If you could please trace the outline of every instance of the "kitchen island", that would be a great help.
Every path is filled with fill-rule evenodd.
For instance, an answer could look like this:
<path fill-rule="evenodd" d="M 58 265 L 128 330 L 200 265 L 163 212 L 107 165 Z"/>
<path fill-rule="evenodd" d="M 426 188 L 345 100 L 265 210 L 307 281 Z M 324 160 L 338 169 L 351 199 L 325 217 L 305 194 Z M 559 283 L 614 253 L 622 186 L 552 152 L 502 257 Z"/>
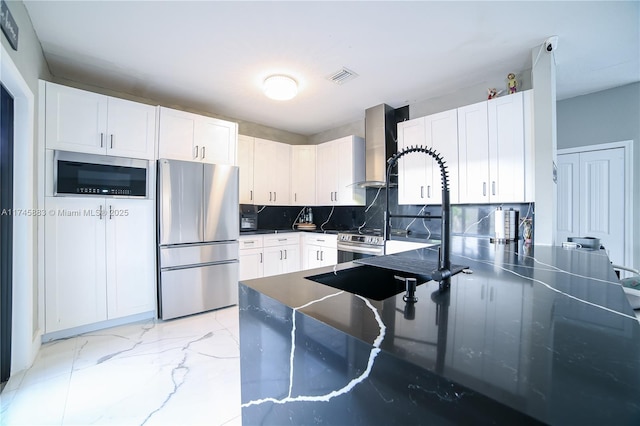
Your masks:
<path fill-rule="evenodd" d="M 366 266 L 352 262 L 324 268 L 241 282 L 239 287 L 242 412 L 243 424 L 401 424 L 640 424 L 640 326 L 604 251 L 492 244 L 485 239 L 453 237 L 451 262 L 469 267 L 472 273 L 459 273 L 452 278 L 450 292 L 438 293 L 438 282 L 429 281 L 416 287 L 417 304 L 404 303 L 403 292 L 377 300 L 307 279 L 333 273 L 350 277 Z M 415 262 L 437 260 L 437 249 L 427 248 L 401 254 Z"/>

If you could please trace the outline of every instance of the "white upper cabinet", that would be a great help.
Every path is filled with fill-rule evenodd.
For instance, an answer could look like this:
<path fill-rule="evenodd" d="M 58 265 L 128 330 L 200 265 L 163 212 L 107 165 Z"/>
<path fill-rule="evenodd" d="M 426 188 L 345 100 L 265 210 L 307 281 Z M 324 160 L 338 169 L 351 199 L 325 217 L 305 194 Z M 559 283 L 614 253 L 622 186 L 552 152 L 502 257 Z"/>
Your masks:
<path fill-rule="evenodd" d="M 457 110 L 452 110 L 398 123 L 398 150 L 413 146 L 422 146 L 431 148 L 444 158 L 449 177 L 450 201 L 455 204 L 458 199 L 458 161 L 457 138 Z M 409 153 L 398 160 L 398 181 L 399 185 L 398 200 L 399 204 L 442 204 L 442 182 L 440 166 L 432 157 L 423 153 Z"/>
<path fill-rule="evenodd" d="M 316 145 L 295 145 L 291 147 L 291 201 L 292 205 L 307 206 L 315 205 L 316 201 Z"/>
<path fill-rule="evenodd" d="M 135 158 L 154 159 L 156 118 L 155 107 L 126 100 L 106 96 L 52 83 L 46 82 L 45 109 L 45 132 L 46 148 L 51 149 Z"/>
<path fill-rule="evenodd" d="M 364 139 L 356 136 L 348 136 L 335 140 L 317 145 L 317 170 L 316 197 L 318 205 L 365 205 L 365 190 L 353 184 L 365 180 L 365 152 Z"/>
<path fill-rule="evenodd" d="M 460 203 L 487 203 L 520 202 L 526 201 L 525 188 L 531 179 L 530 134 L 530 116 L 525 120 L 525 99 L 530 103 L 530 92 L 521 92 L 479 103 L 458 109 L 459 152 L 460 158 Z M 527 105 L 526 111 L 531 110 Z"/>
<path fill-rule="evenodd" d="M 475 104 L 463 107 L 458 109 L 459 166 L 460 190 L 460 203 L 489 203 L 489 168 L 487 102 L 483 101 Z"/>
<path fill-rule="evenodd" d="M 290 205 L 290 185 L 291 155 L 291 146 L 286 144 L 257 138 L 255 138 L 254 145 L 254 204 L 261 205 Z"/>
<path fill-rule="evenodd" d="M 240 204 L 253 204 L 255 200 L 254 199 L 254 138 L 242 135 L 238 135 L 238 155 L 239 177 L 239 200 Z"/>
<path fill-rule="evenodd" d="M 398 159 L 398 204 L 424 204 L 428 203 L 426 187 L 427 177 L 427 156 L 422 154 L 418 154 L 410 153 Z M 399 152 L 406 148 L 413 146 L 420 146 L 426 144 L 425 124 L 425 117 L 418 118 L 398 123 L 398 150 Z"/>
<path fill-rule="evenodd" d="M 237 152 L 238 136 L 236 123 L 163 107 L 159 107 L 159 158 L 163 158 L 190 161 L 200 161 L 205 163 L 235 165 L 237 164 Z"/>

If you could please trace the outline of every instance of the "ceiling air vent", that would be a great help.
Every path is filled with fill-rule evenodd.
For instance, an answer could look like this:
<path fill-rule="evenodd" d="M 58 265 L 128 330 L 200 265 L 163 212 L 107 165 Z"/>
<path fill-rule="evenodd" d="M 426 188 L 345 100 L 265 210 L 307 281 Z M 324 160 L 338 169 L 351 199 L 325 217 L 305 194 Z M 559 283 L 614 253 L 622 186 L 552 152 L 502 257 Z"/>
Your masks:
<path fill-rule="evenodd" d="M 326 78 L 336 84 L 341 85 L 359 76 L 358 74 L 348 69 L 343 67 L 343 68 L 333 73 Z"/>

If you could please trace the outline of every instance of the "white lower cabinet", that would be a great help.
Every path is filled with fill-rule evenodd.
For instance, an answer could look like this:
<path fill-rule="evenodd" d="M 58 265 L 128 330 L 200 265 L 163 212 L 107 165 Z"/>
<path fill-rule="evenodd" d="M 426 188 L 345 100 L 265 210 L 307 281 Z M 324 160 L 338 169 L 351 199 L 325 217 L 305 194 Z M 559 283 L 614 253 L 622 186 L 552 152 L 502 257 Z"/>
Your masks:
<path fill-rule="evenodd" d="M 144 200 L 62 197 L 47 197 L 45 203 L 46 214 L 45 223 L 45 332 L 48 333 L 154 310 L 155 306 L 155 277 L 154 200 Z"/>
<path fill-rule="evenodd" d="M 263 277 L 264 271 L 263 236 L 241 236 L 239 239 L 239 280 L 245 280 Z"/>
<path fill-rule="evenodd" d="M 329 266 L 337 264 L 337 235 L 323 234 L 304 234 L 302 241 L 302 268 L 303 270 L 316 268 L 325 266 Z"/>
<path fill-rule="evenodd" d="M 300 235 L 297 233 L 288 233 L 286 234 L 275 234 L 264 237 L 264 277 L 298 271 L 300 270 Z"/>

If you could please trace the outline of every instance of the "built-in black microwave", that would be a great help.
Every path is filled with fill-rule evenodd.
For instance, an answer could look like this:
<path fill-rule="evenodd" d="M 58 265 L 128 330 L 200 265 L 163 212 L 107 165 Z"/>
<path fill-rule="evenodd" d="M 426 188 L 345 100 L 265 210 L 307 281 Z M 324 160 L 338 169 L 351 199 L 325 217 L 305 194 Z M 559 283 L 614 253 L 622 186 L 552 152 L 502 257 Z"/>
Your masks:
<path fill-rule="evenodd" d="M 54 196 L 75 195 L 104 196 L 139 197 L 147 197 L 148 187 L 147 183 L 149 167 L 149 162 L 145 160 L 77 153 L 62 151 L 55 151 L 53 166 L 54 188 L 53 186 Z"/>

